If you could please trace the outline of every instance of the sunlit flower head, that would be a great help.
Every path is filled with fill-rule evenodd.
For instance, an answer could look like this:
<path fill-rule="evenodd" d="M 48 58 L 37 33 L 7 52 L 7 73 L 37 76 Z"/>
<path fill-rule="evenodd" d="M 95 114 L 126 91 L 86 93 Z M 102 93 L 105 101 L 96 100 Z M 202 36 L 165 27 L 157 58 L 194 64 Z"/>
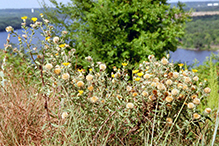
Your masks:
<path fill-rule="evenodd" d="M 27 39 L 27 35 L 25 34 L 23 34 L 22 37 L 26 39 Z"/>
<path fill-rule="evenodd" d="M 99 65 L 100 70 L 104 71 L 106 69 L 106 65 L 104 64 L 100 64 L 100 67 Z"/>
<path fill-rule="evenodd" d="M 203 111 L 207 114 L 210 114 L 212 110 L 210 109 L 212 108 L 207 108 Z"/>
<path fill-rule="evenodd" d="M 174 98 L 172 96 L 168 96 L 164 99 L 168 102 L 174 101 L 173 100 Z"/>
<path fill-rule="evenodd" d="M 54 69 L 54 73 L 58 75 L 59 74 L 61 73 L 61 68 L 58 67 Z"/>
<path fill-rule="evenodd" d="M 84 82 L 82 81 L 78 81 L 77 84 L 78 87 L 80 87 L 84 86 Z"/>
<path fill-rule="evenodd" d="M 86 76 L 87 81 L 89 81 L 93 80 L 93 75 L 89 74 Z"/>
<path fill-rule="evenodd" d="M 149 55 L 148 58 L 150 61 L 154 58 L 154 55 Z"/>
<path fill-rule="evenodd" d="M 159 91 L 160 90 L 165 90 L 166 88 L 164 84 L 160 83 L 159 83 L 157 87 Z"/>
<path fill-rule="evenodd" d="M 53 39 L 54 44 L 55 43 L 58 43 L 59 41 L 59 37 L 55 36 Z"/>
<path fill-rule="evenodd" d="M 90 98 L 90 101 L 93 103 L 95 103 L 100 99 L 96 96 L 94 96 Z"/>
<path fill-rule="evenodd" d="M 172 80 L 168 79 L 166 82 L 167 85 L 172 85 L 173 81 L 172 83 Z"/>
<path fill-rule="evenodd" d="M 174 88 L 171 92 L 172 95 L 178 95 L 179 94 L 179 90 L 175 89 Z"/>
<path fill-rule="evenodd" d="M 65 73 L 62 75 L 62 79 L 66 80 L 70 78 L 70 77 L 69 73 Z"/>
<path fill-rule="evenodd" d="M 172 118 L 167 118 L 166 121 L 168 124 L 172 124 L 173 122 Z"/>
<path fill-rule="evenodd" d="M 198 81 L 200 79 L 196 76 L 194 77 L 193 78 L 194 81 Z"/>
<path fill-rule="evenodd" d="M 169 63 L 169 62 L 166 58 L 162 58 L 161 61 L 162 64 L 165 65 Z"/>
<path fill-rule="evenodd" d="M 178 72 L 173 72 L 173 76 L 174 78 L 178 78 L 179 74 Z"/>
<path fill-rule="evenodd" d="M 135 91 L 132 95 L 133 97 L 134 95 L 134 97 L 138 95 L 137 91 L 136 93 Z"/>
<path fill-rule="evenodd" d="M 145 74 L 144 77 L 145 79 L 149 79 L 151 75 L 149 74 Z"/>
<path fill-rule="evenodd" d="M 49 70 L 53 68 L 53 65 L 49 63 L 45 65 L 45 68 Z"/>
<path fill-rule="evenodd" d="M 63 48 L 67 45 L 65 44 L 60 44 L 59 47 L 61 48 Z"/>
<path fill-rule="evenodd" d="M 210 93 L 211 91 L 212 90 L 208 87 L 207 86 L 204 90 L 205 93 Z"/>
<path fill-rule="evenodd" d="M 92 61 L 93 60 L 91 56 L 89 56 L 84 58 L 88 61 Z"/>
<path fill-rule="evenodd" d="M 69 31 L 61 31 L 63 32 L 61 33 L 66 35 L 68 32 Z"/>
<path fill-rule="evenodd" d="M 7 31 L 5 32 L 9 32 L 13 31 L 13 27 L 11 26 L 7 26 L 5 30 Z"/>
<path fill-rule="evenodd" d="M 183 84 L 183 90 L 187 90 L 188 88 L 189 87 L 185 84 Z"/>
<path fill-rule="evenodd" d="M 192 109 L 196 106 L 194 104 L 190 102 L 190 103 L 187 104 L 187 107 L 190 109 Z"/>
<path fill-rule="evenodd" d="M 93 91 L 94 87 L 92 85 L 88 87 L 89 92 L 90 91 Z"/>
<path fill-rule="evenodd" d="M 149 95 L 148 92 L 144 91 L 143 90 L 142 95 L 145 97 Z"/>
<path fill-rule="evenodd" d="M 189 77 L 185 77 L 184 80 L 185 83 L 187 83 L 191 82 L 191 78 Z"/>
<path fill-rule="evenodd" d="M 201 117 L 198 113 L 194 113 L 193 116 L 194 119 L 199 119 Z"/>
<path fill-rule="evenodd" d="M 193 98 L 193 103 L 197 105 L 201 104 L 200 103 L 200 99 L 196 98 L 194 100 Z"/>
<path fill-rule="evenodd" d="M 126 108 L 130 109 L 134 107 L 134 104 L 132 103 L 127 103 L 126 106 Z"/>
<path fill-rule="evenodd" d="M 126 87 L 127 91 L 131 91 L 132 89 L 132 87 L 130 86 L 128 86 Z"/>
<path fill-rule="evenodd" d="M 157 77 L 156 76 L 153 80 L 153 82 L 159 82 L 159 78 Z"/>
<path fill-rule="evenodd" d="M 62 115 L 62 119 L 65 119 L 68 115 L 68 113 L 67 112 L 63 112 Z"/>

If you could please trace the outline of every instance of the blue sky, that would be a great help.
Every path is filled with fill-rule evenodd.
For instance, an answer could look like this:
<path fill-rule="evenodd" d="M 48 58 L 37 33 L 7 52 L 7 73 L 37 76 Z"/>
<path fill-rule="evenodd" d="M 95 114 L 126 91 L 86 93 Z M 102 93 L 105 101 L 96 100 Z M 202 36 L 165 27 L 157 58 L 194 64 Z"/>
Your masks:
<path fill-rule="evenodd" d="M 43 0 L 4 0 L 0 0 L 0 9 L 11 8 L 40 8 L 40 4 L 38 3 L 42 3 Z M 206 0 L 180 0 L 181 2 L 190 1 L 208 1 Z M 70 0 L 56 0 L 59 2 L 63 2 L 65 4 L 68 2 L 70 2 Z M 50 0 L 44 0 L 49 6 L 52 6 L 50 2 L 48 1 Z M 176 2 L 179 0 L 169 0 L 169 2 Z M 212 1 L 216 1 L 214 0 L 208 0 L 209 2 Z"/>

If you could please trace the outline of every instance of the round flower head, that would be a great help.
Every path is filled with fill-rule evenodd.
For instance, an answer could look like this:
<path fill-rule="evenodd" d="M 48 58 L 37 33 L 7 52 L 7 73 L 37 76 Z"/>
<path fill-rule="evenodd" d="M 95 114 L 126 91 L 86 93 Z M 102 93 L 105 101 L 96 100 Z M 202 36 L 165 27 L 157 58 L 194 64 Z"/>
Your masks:
<path fill-rule="evenodd" d="M 70 78 L 70 77 L 69 73 L 65 73 L 62 75 L 62 79 L 66 80 Z"/>
<path fill-rule="evenodd" d="M 90 91 L 94 91 L 92 90 L 94 89 L 92 85 L 88 87 L 89 92 Z"/>
<path fill-rule="evenodd" d="M 183 90 L 187 90 L 188 88 L 189 87 L 185 84 L 183 84 Z"/>
<path fill-rule="evenodd" d="M 183 88 L 183 84 L 182 83 L 178 83 L 177 86 L 179 88 Z"/>
<path fill-rule="evenodd" d="M 159 78 L 157 77 L 155 77 L 153 81 L 155 82 L 159 82 Z"/>
<path fill-rule="evenodd" d="M 199 114 L 195 113 L 193 115 L 194 120 L 195 119 L 199 119 L 201 116 Z"/>
<path fill-rule="evenodd" d="M 167 118 L 166 121 L 168 124 L 172 124 L 173 121 L 172 118 Z"/>
<path fill-rule="evenodd" d="M 49 70 L 53 68 L 53 65 L 49 63 L 45 65 L 45 68 Z"/>
<path fill-rule="evenodd" d="M 173 99 L 173 97 L 171 96 L 167 96 L 165 100 L 168 102 L 171 102 Z"/>
<path fill-rule="evenodd" d="M 204 112 L 207 114 L 210 114 L 211 112 L 211 108 L 206 108 Z"/>
<path fill-rule="evenodd" d="M 159 83 L 157 87 L 158 89 L 159 90 L 165 90 L 166 89 L 164 84 L 160 83 L 160 85 Z"/>
<path fill-rule="evenodd" d="M 137 91 L 136 93 L 135 91 L 132 95 L 133 97 L 134 95 L 134 97 L 138 95 Z"/>
<path fill-rule="evenodd" d="M 88 61 L 92 61 L 93 60 L 91 56 L 89 56 L 84 58 Z"/>
<path fill-rule="evenodd" d="M 148 58 L 150 61 L 154 58 L 154 55 L 149 55 Z"/>
<path fill-rule="evenodd" d="M 184 78 L 185 83 L 189 83 L 191 80 L 191 78 L 187 77 Z"/>
<path fill-rule="evenodd" d="M 77 84 L 78 87 L 82 87 L 84 84 L 84 82 L 82 81 L 78 81 Z"/>
<path fill-rule="evenodd" d="M 99 68 L 101 68 L 99 69 L 104 71 L 106 69 L 106 65 L 104 64 L 100 64 Z"/>
<path fill-rule="evenodd" d="M 134 104 L 132 103 L 127 103 L 126 106 L 126 108 L 130 109 L 134 107 Z"/>
<path fill-rule="evenodd" d="M 192 109 L 196 106 L 194 104 L 190 102 L 190 103 L 187 104 L 187 105 L 189 109 Z"/>
<path fill-rule="evenodd" d="M 174 78 L 178 78 L 179 74 L 178 72 L 173 72 L 173 76 Z"/>
<path fill-rule="evenodd" d="M 168 79 L 166 82 L 167 85 L 172 85 L 173 81 L 172 83 L 172 80 Z"/>
<path fill-rule="evenodd" d="M 62 115 L 62 119 L 65 119 L 68 115 L 68 113 L 67 112 L 63 112 Z"/>
<path fill-rule="evenodd" d="M 89 74 L 86 76 L 87 81 L 91 81 L 93 79 L 93 75 Z"/>
<path fill-rule="evenodd" d="M 194 94 L 190 97 L 193 99 L 197 98 L 198 96 L 195 94 Z"/>
<path fill-rule="evenodd" d="M 56 36 L 56 37 L 53 38 L 53 42 L 56 43 L 58 43 L 59 39 L 60 38 Z"/>
<path fill-rule="evenodd" d="M 193 78 L 194 81 L 198 81 L 200 79 L 196 76 L 194 77 Z"/>
<path fill-rule="evenodd" d="M 25 34 L 23 34 L 22 37 L 26 39 L 27 39 L 27 35 Z"/>
<path fill-rule="evenodd" d="M 98 97 L 94 96 L 90 98 L 90 100 L 92 103 L 96 103 L 99 99 Z"/>
<path fill-rule="evenodd" d="M 6 32 L 10 32 L 13 31 L 13 27 L 12 26 L 8 26 L 5 28 Z"/>
<path fill-rule="evenodd" d="M 130 86 L 128 86 L 126 87 L 127 91 L 131 91 L 132 89 L 132 87 Z"/>
<path fill-rule="evenodd" d="M 166 58 L 162 58 L 161 61 L 163 65 L 165 65 L 169 63 L 169 62 Z"/>
<path fill-rule="evenodd" d="M 200 105 L 200 99 L 196 98 L 194 100 L 193 98 L 193 103 L 198 105 L 199 103 Z"/>
<path fill-rule="evenodd" d="M 58 67 L 54 69 L 54 73 L 57 74 L 57 75 L 61 73 L 61 69 L 62 68 Z"/>
<path fill-rule="evenodd" d="M 144 97 L 148 96 L 148 92 L 144 91 L 143 90 L 142 94 Z"/>
<path fill-rule="evenodd" d="M 176 95 L 179 94 L 179 90 L 175 89 L 174 88 L 171 92 L 172 95 Z"/>
<path fill-rule="evenodd" d="M 211 91 L 212 90 L 208 87 L 207 86 L 204 90 L 205 93 L 210 93 Z"/>
<path fill-rule="evenodd" d="M 145 74 L 144 77 L 145 79 L 149 79 L 151 75 L 149 74 Z"/>

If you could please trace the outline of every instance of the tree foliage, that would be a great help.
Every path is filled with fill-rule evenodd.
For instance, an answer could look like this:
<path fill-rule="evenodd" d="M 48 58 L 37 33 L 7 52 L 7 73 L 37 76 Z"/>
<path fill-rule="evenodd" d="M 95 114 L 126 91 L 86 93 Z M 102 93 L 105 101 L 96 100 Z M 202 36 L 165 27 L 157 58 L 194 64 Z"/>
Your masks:
<path fill-rule="evenodd" d="M 53 12 L 45 11 L 46 14 L 55 24 L 63 26 L 65 30 L 69 31 L 70 39 L 77 51 L 79 62 L 83 66 L 83 61 L 86 56 L 93 56 L 95 61 L 101 61 L 106 63 L 110 68 L 114 66 L 119 67 L 124 60 L 126 60 L 132 64 L 137 64 L 143 60 L 147 60 L 147 56 L 153 54 L 159 58 L 163 57 L 166 51 L 176 51 L 179 40 L 184 34 L 185 21 L 189 20 L 188 13 L 183 10 L 183 6 L 181 3 L 176 7 L 172 7 L 167 2 L 167 0 L 95 0 L 97 1 L 89 0 L 72 0 L 72 2 L 67 5 L 63 5 L 62 3 L 57 3 L 56 0 L 49 0 L 57 7 Z"/>

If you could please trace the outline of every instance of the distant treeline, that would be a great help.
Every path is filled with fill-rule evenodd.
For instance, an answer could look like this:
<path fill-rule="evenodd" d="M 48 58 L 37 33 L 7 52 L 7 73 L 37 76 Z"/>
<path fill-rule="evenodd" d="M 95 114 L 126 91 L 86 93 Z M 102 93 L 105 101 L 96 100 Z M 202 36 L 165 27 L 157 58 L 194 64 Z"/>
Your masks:
<path fill-rule="evenodd" d="M 27 25 L 29 25 L 31 23 L 31 19 L 32 17 L 36 17 L 40 20 L 41 19 L 40 14 L 40 13 L 44 12 L 43 11 L 42 9 L 34 9 L 34 13 L 31 12 L 31 9 L 0 9 L 0 31 L 5 31 L 5 29 L 7 26 L 11 26 L 15 29 L 20 29 L 21 27 L 21 23 L 23 22 L 21 18 L 22 16 L 26 16 L 28 17 L 27 21 Z"/>
<path fill-rule="evenodd" d="M 187 23 L 186 26 L 186 31 L 185 36 L 182 40 L 183 44 L 183 47 L 188 48 L 194 48 L 202 50 L 211 49 L 218 49 L 219 47 L 219 15 L 214 15 L 212 16 L 205 16 L 193 17 L 193 19 L 192 21 Z"/>

